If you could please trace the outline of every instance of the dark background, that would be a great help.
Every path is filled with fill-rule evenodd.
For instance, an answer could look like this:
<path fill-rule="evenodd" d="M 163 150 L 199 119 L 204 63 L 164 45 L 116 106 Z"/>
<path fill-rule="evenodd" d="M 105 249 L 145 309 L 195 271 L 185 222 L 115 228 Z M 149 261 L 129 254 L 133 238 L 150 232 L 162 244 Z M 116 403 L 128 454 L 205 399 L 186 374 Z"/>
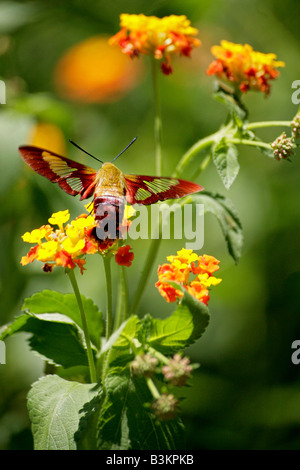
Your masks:
<path fill-rule="evenodd" d="M 300 79 L 298 5 L 296 0 L 279 1 L 237 0 L 220 1 L 188 0 L 144 1 L 38 1 L 0 2 L 0 77 L 7 85 L 6 105 L 0 105 L 0 209 L 1 231 L 0 254 L 0 323 L 4 324 L 20 313 L 23 298 L 45 288 L 69 292 L 70 286 L 62 270 L 57 269 L 51 275 L 42 273 L 39 263 L 23 267 L 18 262 L 28 249 L 21 239 L 22 234 L 45 223 L 52 212 L 68 208 L 74 217 L 83 211 L 83 205 L 26 168 L 17 151 L 18 146 L 28 142 L 37 121 L 49 122 L 61 130 L 66 141 L 71 138 L 95 155 L 107 160 L 118 153 L 136 134 L 139 138 L 129 152 L 117 161 L 119 168 L 128 173 L 154 173 L 153 114 L 152 94 L 148 60 L 142 58 L 131 67 L 145 65 L 136 84 L 112 101 L 96 103 L 71 100 L 59 93 L 54 78 L 57 63 L 70 47 L 90 37 L 101 34 L 112 35 L 119 30 L 119 14 L 123 12 L 162 16 L 173 14 L 186 14 L 198 30 L 203 45 L 192 53 L 192 59 L 173 60 L 174 74 L 168 77 L 160 76 L 163 119 L 164 155 L 164 174 L 170 175 L 182 154 L 197 140 L 215 131 L 225 119 L 226 111 L 212 97 L 212 79 L 204 73 L 212 58 L 209 48 L 223 39 L 252 45 L 255 50 L 276 53 L 286 64 L 267 99 L 260 93 L 248 93 L 244 100 L 250 111 L 250 120 L 291 120 L 298 108 L 291 100 L 293 80 Z M 242 258 L 237 266 L 229 256 L 217 221 L 210 215 L 205 216 L 205 242 L 202 252 L 214 255 L 221 261 L 219 275 L 224 281 L 212 291 L 210 304 L 211 322 L 204 336 L 188 352 L 192 360 L 201 364 L 188 388 L 183 393 L 188 398 L 181 403 L 188 449 L 300 449 L 300 414 L 299 367 L 291 362 L 291 343 L 300 337 L 300 274 L 299 221 L 300 171 L 299 153 L 292 162 L 276 162 L 264 156 L 255 149 L 243 147 L 240 153 L 241 171 L 230 190 L 225 189 L 212 164 L 197 182 L 230 198 L 238 211 L 244 227 L 245 240 Z M 21 334 L 6 341 L 7 363 L 0 366 L 0 449 L 31 449 L 32 441 L 26 407 L 26 395 L 31 383 L 43 373 L 43 363 L 27 346 L 26 335 Z M 79 280 L 81 292 L 105 309 L 104 267 L 97 257 L 89 257 L 88 270 Z M 155 288 L 156 274 L 154 270 L 139 311 L 163 317 L 172 311 L 172 306 L 166 304 Z M 136 259 L 127 273 L 131 293 L 135 289 L 149 242 L 139 240 L 132 243 Z M 180 241 L 162 243 L 156 264 L 183 246 Z M 66 155 L 92 166 L 94 162 L 66 143 Z M 258 131 L 261 137 L 270 142 L 283 131 L 279 128 Z M 189 178 L 196 169 L 190 166 L 184 176 Z"/>

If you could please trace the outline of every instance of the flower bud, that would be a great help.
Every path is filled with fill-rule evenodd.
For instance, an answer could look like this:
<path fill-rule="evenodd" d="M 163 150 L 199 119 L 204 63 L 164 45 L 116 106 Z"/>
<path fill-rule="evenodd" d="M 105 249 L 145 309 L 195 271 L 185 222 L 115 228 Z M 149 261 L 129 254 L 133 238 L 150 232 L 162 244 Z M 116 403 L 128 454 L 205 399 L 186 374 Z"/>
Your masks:
<path fill-rule="evenodd" d="M 186 384 L 187 379 L 189 378 L 192 371 L 192 366 L 190 365 L 190 361 L 187 357 L 183 358 L 179 354 L 175 354 L 173 358 L 169 360 L 169 365 L 163 366 L 162 371 L 164 375 L 166 380 L 172 385 L 178 386 L 182 386 Z"/>
<path fill-rule="evenodd" d="M 296 146 L 293 141 L 292 138 L 287 137 L 285 133 L 284 133 L 276 139 L 271 145 L 272 148 L 274 152 L 274 156 L 276 160 L 287 159 L 293 155 L 294 150 Z"/>
<path fill-rule="evenodd" d="M 173 419 L 177 416 L 176 415 L 178 404 L 178 400 L 171 394 L 163 394 L 152 403 L 151 407 L 155 414 L 160 420 L 164 421 Z"/>
<path fill-rule="evenodd" d="M 297 114 L 291 122 L 292 134 L 292 136 L 296 141 L 299 137 L 300 139 L 300 113 L 298 114 Z"/>
<path fill-rule="evenodd" d="M 137 356 L 136 356 L 135 360 L 131 362 L 131 371 L 133 375 L 138 375 L 146 377 L 151 377 L 155 371 L 156 365 L 157 367 L 158 362 L 157 358 L 148 354 L 142 354 Z"/>

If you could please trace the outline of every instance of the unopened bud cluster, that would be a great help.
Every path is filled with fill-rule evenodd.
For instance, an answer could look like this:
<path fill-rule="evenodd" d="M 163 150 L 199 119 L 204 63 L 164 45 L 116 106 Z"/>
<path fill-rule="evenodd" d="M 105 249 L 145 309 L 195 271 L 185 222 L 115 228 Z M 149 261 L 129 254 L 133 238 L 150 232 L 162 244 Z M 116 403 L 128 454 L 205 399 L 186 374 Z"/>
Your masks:
<path fill-rule="evenodd" d="M 291 122 L 292 134 L 292 136 L 296 141 L 299 137 L 300 139 L 300 114 L 297 114 Z"/>
<path fill-rule="evenodd" d="M 166 380 L 172 385 L 178 386 L 182 386 L 186 384 L 187 379 L 189 378 L 192 371 L 192 366 L 190 365 L 190 361 L 187 357 L 183 358 L 178 354 L 175 354 L 173 358 L 170 360 L 168 365 L 163 366 L 162 371 L 164 375 Z"/>
<path fill-rule="evenodd" d="M 163 374 L 165 381 L 172 386 L 184 386 L 191 375 L 193 368 L 190 364 L 190 360 L 186 357 L 183 358 L 180 354 L 176 354 L 170 359 L 162 356 L 163 367 L 159 366 L 159 361 L 157 357 L 148 353 L 147 353 L 137 355 L 130 365 L 131 373 L 134 376 L 142 376 L 146 378 L 149 389 L 152 393 L 153 397 L 155 398 L 151 405 L 151 408 L 154 413 L 159 419 L 164 420 L 174 419 L 176 416 L 178 405 L 178 401 L 172 394 L 164 393 L 160 394 L 155 386 L 152 378 L 154 374 L 158 374 L 160 379 L 162 374 Z"/>
<path fill-rule="evenodd" d="M 154 413 L 160 420 L 164 421 L 174 419 L 176 416 L 178 404 L 178 400 L 171 394 L 162 394 L 161 396 L 152 402 L 151 407 Z"/>
<path fill-rule="evenodd" d="M 293 155 L 294 150 L 296 146 L 292 138 L 288 137 L 287 137 L 285 133 L 284 133 L 276 139 L 271 145 L 272 148 L 274 152 L 274 156 L 276 160 L 287 159 Z"/>
<path fill-rule="evenodd" d="M 152 356 L 149 354 L 142 354 L 137 356 L 136 356 L 135 360 L 131 362 L 131 371 L 133 375 L 137 375 L 147 377 L 151 377 L 155 371 L 158 364 L 158 360 L 156 357 Z"/>

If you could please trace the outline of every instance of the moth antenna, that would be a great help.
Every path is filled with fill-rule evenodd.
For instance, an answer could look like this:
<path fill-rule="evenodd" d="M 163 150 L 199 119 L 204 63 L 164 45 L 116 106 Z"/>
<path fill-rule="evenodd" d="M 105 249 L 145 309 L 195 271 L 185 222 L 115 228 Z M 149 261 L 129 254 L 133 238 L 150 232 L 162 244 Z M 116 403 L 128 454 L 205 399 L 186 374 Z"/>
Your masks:
<path fill-rule="evenodd" d="M 83 152 L 90 156 L 99 162 L 103 164 L 104 162 L 94 156 L 82 148 L 77 144 L 71 140 L 69 138 L 69 142 L 73 145 L 79 149 Z"/>
<path fill-rule="evenodd" d="M 136 141 L 137 137 L 134 137 L 130 143 L 115 157 L 113 159 L 111 162 L 112 163 L 114 161 L 122 154 Z"/>

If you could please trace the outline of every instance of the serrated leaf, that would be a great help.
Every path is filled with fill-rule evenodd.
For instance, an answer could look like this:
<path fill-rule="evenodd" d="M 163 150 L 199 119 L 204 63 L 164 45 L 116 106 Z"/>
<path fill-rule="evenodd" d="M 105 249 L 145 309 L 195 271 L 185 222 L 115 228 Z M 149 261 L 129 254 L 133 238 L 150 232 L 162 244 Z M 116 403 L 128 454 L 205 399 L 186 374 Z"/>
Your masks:
<path fill-rule="evenodd" d="M 140 341 L 164 354 L 171 355 L 180 350 L 184 349 L 201 337 L 209 323 L 209 312 L 207 306 L 202 302 L 196 299 L 187 292 L 183 287 L 176 283 L 170 281 L 169 284 L 183 292 L 183 297 L 173 314 L 165 319 L 154 319 L 148 315 L 145 317 L 144 324 L 141 330 L 141 334 Z"/>
<path fill-rule="evenodd" d="M 27 313 L 18 317 L 10 324 L 3 328 L 0 338 L 3 340 L 7 337 L 19 332 L 27 332 L 32 334 L 28 341 L 31 349 L 37 352 L 44 359 L 67 368 L 81 365 L 85 366 L 88 365 L 85 343 L 83 333 L 76 323 L 66 316 L 59 314 L 39 314 L 35 315 Z"/>
<path fill-rule="evenodd" d="M 228 251 L 237 264 L 241 255 L 243 243 L 243 232 L 241 223 L 238 215 L 230 200 L 219 194 L 206 191 L 202 191 L 198 196 L 189 196 L 190 200 L 199 203 L 204 204 L 204 213 L 210 212 L 217 218 L 227 243 Z"/>
<path fill-rule="evenodd" d="M 171 421 L 159 422 L 147 407 L 153 399 L 144 379 L 137 378 L 133 379 L 130 376 L 129 369 L 116 368 L 106 377 L 104 389 L 106 394 L 100 412 L 98 426 L 98 445 L 100 450 L 162 450 L 183 449 L 184 436 L 183 435 L 183 425 L 179 419 L 175 419 Z"/>
<path fill-rule="evenodd" d="M 27 405 L 31 422 L 34 441 L 34 446 L 35 450 L 76 450 L 76 443 L 74 437 L 79 425 L 80 413 L 85 403 L 89 402 L 98 392 L 94 384 L 84 384 L 67 381 L 55 375 L 49 375 L 43 377 L 33 384 L 31 389 L 28 394 Z"/>
<path fill-rule="evenodd" d="M 226 189 L 229 189 L 236 177 L 239 172 L 240 166 L 238 160 L 238 152 L 236 146 L 232 144 L 227 143 L 224 141 L 223 140 L 213 148 L 213 161 L 221 178 L 224 185 Z"/>
<path fill-rule="evenodd" d="M 132 352 L 132 346 L 131 344 L 134 339 L 137 338 L 138 332 L 140 328 L 140 319 L 136 315 L 132 315 L 124 322 L 120 326 L 110 337 L 108 341 L 104 345 L 101 350 L 101 355 L 110 349 L 108 361 L 110 365 L 118 366 L 122 365 L 126 365 L 129 361 L 133 360 L 134 356 Z"/>
<path fill-rule="evenodd" d="M 82 322 L 80 313 L 76 298 L 74 294 L 62 294 L 58 292 L 50 290 L 44 290 L 34 294 L 30 297 L 24 300 L 22 308 L 24 310 L 28 310 L 32 313 L 36 314 L 45 313 L 59 313 L 68 317 L 74 321 L 78 325 L 82 328 Z M 81 296 L 91 340 L 95 346 L 99 349 L 100 345 L 101 336 L 103 329 L 103 321 L 102 314 L 92 300 L 85 297 Z"/>

